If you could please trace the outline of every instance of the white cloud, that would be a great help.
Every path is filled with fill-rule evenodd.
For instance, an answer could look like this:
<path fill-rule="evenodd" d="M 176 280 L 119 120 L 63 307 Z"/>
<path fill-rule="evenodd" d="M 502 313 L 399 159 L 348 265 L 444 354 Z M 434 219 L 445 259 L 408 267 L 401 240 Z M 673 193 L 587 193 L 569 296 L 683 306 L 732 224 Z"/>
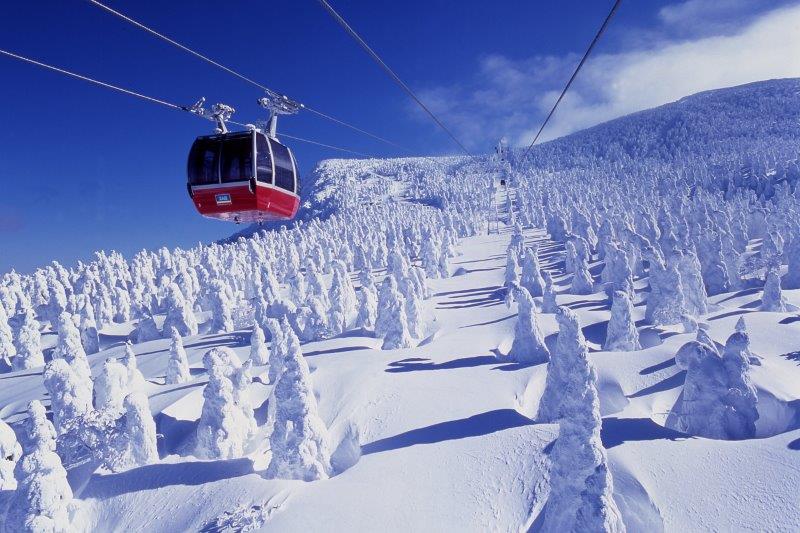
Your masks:
<path fill-rule="evenodd" d="M 559 108 L 542 136 L 543 140 L 551 139 L 622 115 L 663 104 L 700 91 L 774 78 L 800 77 L 800 5 L 770 11 L 731 33 L 686 39 L 663 39 L 638 50 L 593 55 Z M 485 148 L 505 134 L 517 145 L 529 143 L 542 119 L 554 102 L 577 61 L 577 57 L 536 57 L 520 61 L 498 56 L 481 58 L 475 78 L 468 86 L 440 87 L 423 92 L 423 98 L 472 148 Z M 701 9 L 709 9 L 708 1 L 690 0 L 680 5 L 662 9 L 659 16 L 665 24 L 684 25 L 687 17 L 696 19 Z M 743 0 L 720 0 L 730 9 L 738 12 Z"/>

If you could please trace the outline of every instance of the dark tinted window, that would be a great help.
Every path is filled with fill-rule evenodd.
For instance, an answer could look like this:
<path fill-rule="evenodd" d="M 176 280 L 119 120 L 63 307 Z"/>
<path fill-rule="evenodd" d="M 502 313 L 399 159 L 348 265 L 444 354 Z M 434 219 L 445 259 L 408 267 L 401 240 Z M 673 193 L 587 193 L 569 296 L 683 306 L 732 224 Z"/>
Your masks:
<path fill-rule="evenodd" d="M 289 191 L 294 192 L 295 183 L 294 174 L 294 166 L 289 151 L 286 147 L 275 141 L 270 140 L 273 152 L 275 167 L 275 185 Z"/>
<path fill-rule="evenodd" d="M 257 155 L 256 159 L 257 167 L 257 177 L 259 181 L 267 183 L 272 183 L 272 162 L 266 137 L 260 134 L 256 134 Z"/>
<path fill-rule="evenodd" d="M 197 139 L 191 148 L 188 164 L 188 178 L 190 184 L 195 185 L 213 184 L 219 182 L 218 168 L 219 158 L 219 144 L 218 140 L 208 139 Z"/>
<path fill-rule="evenodd" d="M 221 157 L 221 170 L 222 182 L 227 182 L 247 180 L 251 178 L 253 174 L 252 145 L 252 138 L 250 134 L 246 136 L 229 138 L 224 140 L 222 144 Z"/>

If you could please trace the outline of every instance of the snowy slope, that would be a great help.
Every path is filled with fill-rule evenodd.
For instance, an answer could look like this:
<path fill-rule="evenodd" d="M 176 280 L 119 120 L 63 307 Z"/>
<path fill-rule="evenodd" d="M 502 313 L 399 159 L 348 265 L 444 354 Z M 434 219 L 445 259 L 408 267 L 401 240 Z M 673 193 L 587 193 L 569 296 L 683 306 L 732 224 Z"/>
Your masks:
<path fill-rule="evenodd" d="M 159 435 L 159 461 L 114 473 L 89 462 L 69 467 L 69 480 L 77 501 L 73 527 L 88 531 L 496 531 L 540 531 L 550 490 L 550 453 L 560 427 L 535 421 L 549 366 L 513 363 L 508 357 L 517 317 L 517 303 L 505 301 L 506 252 L 514 232 L 508 216 L 528 217 L 524 232 L 526 246 L 538 243 L 542 269 L 552 272 L 560 303 L 577 313 L 595 367 L 602 419 L 601 435 L 614 481 L 614 498 L 628 531 L 800 531 L 800 455 L 800 319 L 795 311 L 760 311 L 763 235 L 754 236 L 748 246 L 745 285 L 710 297 L 709 311 L 694 319 L 722 347 L 744 315 L 754 353 L 762 359 L 750 372 L 759 397 L 756 438 L 732 441 L 692 436 L 670 429 L 670 413 L 682 394 L 686 374 L 673 359 L 682 345 L 696 338 L 681 325 L 649 325 L 644 320 L 649 277 L 636 275 L 634 316 L 643 349 L 629 352 L 602 351 L 610 316 L 610 301 L 600 289 L 589 295 L 571 294 L 572 275 L 565 272 L 565 242 L 547 233 L 549 210 L 536 224 L 537 212 L 525 198 L 537 199 L 548 209 L 562 208 L 563 198 L 530 188 L 577 187 L 576 199 L 594 179 L 608 180 L 610 204 L 620 181 L 624 187 L 650 187 L 642 175 L 699 175 L 698 182 L 724 193 L 734 184 L 771 198 L 780 182 L 797 183 L 799 81 L 779 80 L 696 95 L 537 147 L 530 162 L 513 161 L 514 188 L 497 187 L 486 200 L 487 218 L 498 217 L 499 232 L 462 237 L 450 262 L 451 278 L 427 280 L 432 297 L 425 301 L 425 334 L 409 349 L 381 350 L 381 340 L 359 329 L 302 344 L 321 418 L 330 432 L 336 476 L 310 482 L 266 478 L 270 454 L 268 410 L 272 389 L 265 366 L 255 367 L 248 392 L 259 427 L 243 458 L 204 460 L 194 457 L 194 439 L 208 376 L 202 360 L 209 348 L 227 345 L 245 362 L 250 352 L 250 329 L 184 337 L 192 380 L 178 385 L 164 385 L 170 339 L 143 342 L 133 345 Z M 435 163 L 425 158 L 321 162 L 309 181 L 299 233 L 330 217 L 347 221 L 348 213 L 371 206 L 433 213 L 460 205 L 456 183 L 505 175 L 488 157 L 475 161 L 452 157 Z M 21 435 L 26 405 L 33 398 L 48 402 L 40 367 L 0 375 L 0 416 Z M 121 357 L 135 320 L 105 326 L 101 331 L 101 352 L 88 356 L 96 376 L 108 357 Z M 554 314 L 536 314 L 550 352 L 554 351 L 558 327 Z M 800 288 L 782 291 L 788 303 L 800 307 Z M 345 453 L 351 434 L 357 434 L 360 457 Z M 598 279 L 604 263 L 595 254 L 587 268 Z M 43 325 L 43 347 L 55 346 L 55 332 Z M 652 188 L 683 185 L 665 178 Z M 667 190 L 667 195 L 682 197 L 684 190 Z M 206 310 L 197 316 L 201 323 L 211 318 Z M 766 200 L 763 211 L 780 209 Z M 348 273 L 357 287 L 359 276 L 355 270 Z M 378 282 L 386 272 L 374 271 Z"/>

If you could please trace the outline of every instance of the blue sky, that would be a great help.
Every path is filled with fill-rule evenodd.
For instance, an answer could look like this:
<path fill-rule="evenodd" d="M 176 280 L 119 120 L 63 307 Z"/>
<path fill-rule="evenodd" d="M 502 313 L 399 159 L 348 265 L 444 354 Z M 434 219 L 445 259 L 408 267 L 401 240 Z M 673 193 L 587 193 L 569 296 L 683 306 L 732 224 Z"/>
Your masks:
<path fill-rule="evenodd" d="M 227 236 L 236 228 L 197 216 L 185 192 L 185 156 L 195 136 L 210 133 L 211 123 L 0 57 L 0 96 L 5 108 L 0 140 L 0 272 L 15 268 L 25 273 L 54 259 L 69 265 L 99 249 L 116 249 L 129 256 L 142 248 L 191 245 Z M 332 0 L 333 5 L 474 151 L 487 152 L 499 135 L 507 135 L 515 145 L 526 143 L 611 5 L 611 1 L 473 1 L 415 0 L 400 2 Z M 798 2 L 751 0 L 626 1 L 582 77 L 553 122 L 548 138 L 701 90 L 772 77 L 800 76 L 797 54 Z M 330 114 L 402 144 L 417 154 L 451 154 L 457 150 L 312 0 L 135 2 L 109 0 L 109 5 L 262 82 Z M 200 96 L 234 105 L 238 121 L 261 119 L 257 89 L 150 36 L 81 0 L 0 3 L 0 47 L 177 103 L 191 104 Z M 280 128 L 288 133 L 380 156 L 404 155 L 391 148 L 308 114 L 285 119 Z M 318 161 L 338 153 L 294 142 L 303 174 Z"/>

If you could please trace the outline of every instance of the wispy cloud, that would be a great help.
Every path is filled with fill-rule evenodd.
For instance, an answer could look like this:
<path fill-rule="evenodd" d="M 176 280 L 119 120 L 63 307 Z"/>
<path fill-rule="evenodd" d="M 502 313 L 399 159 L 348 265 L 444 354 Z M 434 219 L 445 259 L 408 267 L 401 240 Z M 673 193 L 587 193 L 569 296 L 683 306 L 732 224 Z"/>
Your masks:
<path fill-rule="evenodd" d="M 579 79 L 562 103 L 543 136 L 547 140 L 629 113 L 663 104 L 700 91 L 767 79 L 800 76 L 800 5 L 776 8 L 754 17 L 744 17 L 745 9 L 752 15 L 754 0 L 690 0 L 661 9 L 658 16 L 666 31 L 652 33 L 652 39 L 624 52 L 595 54 L 584 68 Z M 484 148 L 505 134 L 516 145 L 526 145 L 533 137 L 540 121 L 552 104 L 578 60 L 574 55 L 564 57 L 538 56 L 523 60 L 514 60 L 497 55 L 480 58 L 474 79 L 465 84 L 430 88 L 422 93 L 423 98 L 473 148 Z M 690 28 L 690 21 L 715 20 L 718 24 L 708 25 L 706 33 L 700 34 L 702 28 Z"/>

